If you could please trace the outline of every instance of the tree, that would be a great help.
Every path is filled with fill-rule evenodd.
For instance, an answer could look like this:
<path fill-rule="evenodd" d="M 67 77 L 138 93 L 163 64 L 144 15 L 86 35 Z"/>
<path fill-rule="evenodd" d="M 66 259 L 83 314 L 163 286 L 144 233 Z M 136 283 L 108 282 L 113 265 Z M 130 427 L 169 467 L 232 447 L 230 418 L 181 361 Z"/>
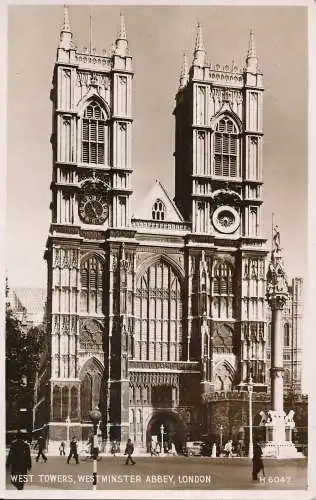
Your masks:
<path fill-rule="evenodd" d="M 6 408 L 7 428 L 15 429 L 23 423 L 30 426 L 31 420 L 31 411 L 34 401 L 34 387 L 36 376 L 39 366 L 40 356 L 44 346 L 44 340 L 45 334 L 43 326 L 27 328 L 15 315 L 11 308 L 8 305 L 6 309 Z M 20 409 L 27 409 L 27 422 L 22 422 L 21 419 Z"/>

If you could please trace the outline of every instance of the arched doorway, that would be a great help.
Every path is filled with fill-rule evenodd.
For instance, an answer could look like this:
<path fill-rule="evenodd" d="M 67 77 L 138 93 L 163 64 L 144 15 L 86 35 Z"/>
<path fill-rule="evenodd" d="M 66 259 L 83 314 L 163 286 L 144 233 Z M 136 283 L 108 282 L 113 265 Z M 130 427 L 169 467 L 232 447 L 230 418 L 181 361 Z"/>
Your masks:
<path fill-rule="evenodd" d="M 179 417 L 171 413 L 165 412 L 160 412 L 153 415 L 149 421 L 147 427 L 146 436 L 147 450 L 150 451 L 150 445 L 153 435 L 160 444 L 162 439 L 161 430 L 161 426 L 163 425 L 164 434 L 163 439 L 164 443 L 164 447 L 166 451 L 171 447 L 171 443 L 174 443 L 176 450 L 179 452 L 184 444 L 186 432 L 183 424 L 180 420 Z"/>

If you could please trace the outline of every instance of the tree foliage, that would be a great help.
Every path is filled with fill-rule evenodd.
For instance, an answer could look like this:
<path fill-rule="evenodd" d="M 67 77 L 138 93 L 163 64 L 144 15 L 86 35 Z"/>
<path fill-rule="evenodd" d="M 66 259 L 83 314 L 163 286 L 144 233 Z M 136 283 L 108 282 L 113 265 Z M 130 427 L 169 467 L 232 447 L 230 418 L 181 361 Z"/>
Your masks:
<path fill-rule="evenodd" d="M 7 426 L 16 426 L 19 419 L 19 408 L 26 408 L 29 413 L 33 405 L 34 397 L 34 386 L 39 365 L 41 353 L 43 351 L 45 334 L 43 326 L 27 328 L 17 317 L 9 307 L 6 312 L 6 406 Z"/>

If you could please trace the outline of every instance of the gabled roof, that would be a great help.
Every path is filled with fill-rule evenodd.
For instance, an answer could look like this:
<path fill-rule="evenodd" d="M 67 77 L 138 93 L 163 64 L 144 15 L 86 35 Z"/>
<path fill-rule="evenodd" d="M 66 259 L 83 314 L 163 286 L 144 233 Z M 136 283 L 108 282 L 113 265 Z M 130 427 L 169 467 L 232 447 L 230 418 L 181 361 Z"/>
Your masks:
<path fill-rule="evenodd" d="M 135 214 L 133 215 L 133 219 L 149 220 L 153 220 L 152 214 L 152 210 L 154 203 L 158 200 L 162 201 L 164 205 L 165 211 L 165 215 L 164 222 L 183 222 L 183 219 L 178 209 L 168 194 L 166 190 L 159 180 L 156 179 L 154 184 L 146 197 L 143 202 L 136 210 Z"/>

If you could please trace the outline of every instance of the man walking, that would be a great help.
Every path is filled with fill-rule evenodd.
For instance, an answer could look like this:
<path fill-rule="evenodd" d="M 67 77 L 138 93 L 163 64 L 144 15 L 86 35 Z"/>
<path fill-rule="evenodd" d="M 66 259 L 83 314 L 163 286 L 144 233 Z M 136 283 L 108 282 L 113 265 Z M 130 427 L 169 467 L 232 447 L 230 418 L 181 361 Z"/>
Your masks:
<path fill-rule="evenodd" d="M 37 463 L 41 455 L 43 459 L 46 464 L 47 458 L 44 453 L 44 451 L 46 447 L 46 442 L 45 438 L 41 435 L 40 435 L 37 442 L 38 452 L 36 459 L 36 461 Z"/>
<path fill-rule="evenodd" d="M 132 457 L 132 455 L 134 451 L 134 447 L 133 443 L 132 443 L 130 438 L 128 438 L 124 454 L 128 456 L 127 457 L 125 464 L 128 465 L 130 460 L 133 466 L 135 463 L 135 462 Z"/>
<path fill-rule="evenodd" d="M 60 456 L 65 456 L 65 445 L 64 441 L 62 441 L 59 447 Z"/>
<path fill-rule="evenodd" d="M 5 466 L 10 467 L 11 481 L 17 490 L 24 490 L 24 484 L 27 479 L 26 475 L 28 470 L 31 470 L 32 464 L 31 459 L 30 448 L 28 444 L 23 440 L 23 434 L 19 431 L 16 436 L 16 440 L 12 442 Z"/>
<path fill-rule="evenodd" d="M 252 480 L 258 480 L 258 474 L 262 469 L 262 473 L 264 477 L 265 475 L 264 466 L 262 458 L 262 450 L 258 442 L 254 442 L 253 451 L 253 465 L 252 476 Z"/>
<path fill-rule="evenodd" d="M 76 464 L 80 463 L 79 462 L 79 460 L 77 448 L 77 441 L 75 437 L 73 437 L 70 443 L 70 451 L 67 460 L 68 465 L 69 463 L 69 462 L 72 457 L 76 460 Z"/>

